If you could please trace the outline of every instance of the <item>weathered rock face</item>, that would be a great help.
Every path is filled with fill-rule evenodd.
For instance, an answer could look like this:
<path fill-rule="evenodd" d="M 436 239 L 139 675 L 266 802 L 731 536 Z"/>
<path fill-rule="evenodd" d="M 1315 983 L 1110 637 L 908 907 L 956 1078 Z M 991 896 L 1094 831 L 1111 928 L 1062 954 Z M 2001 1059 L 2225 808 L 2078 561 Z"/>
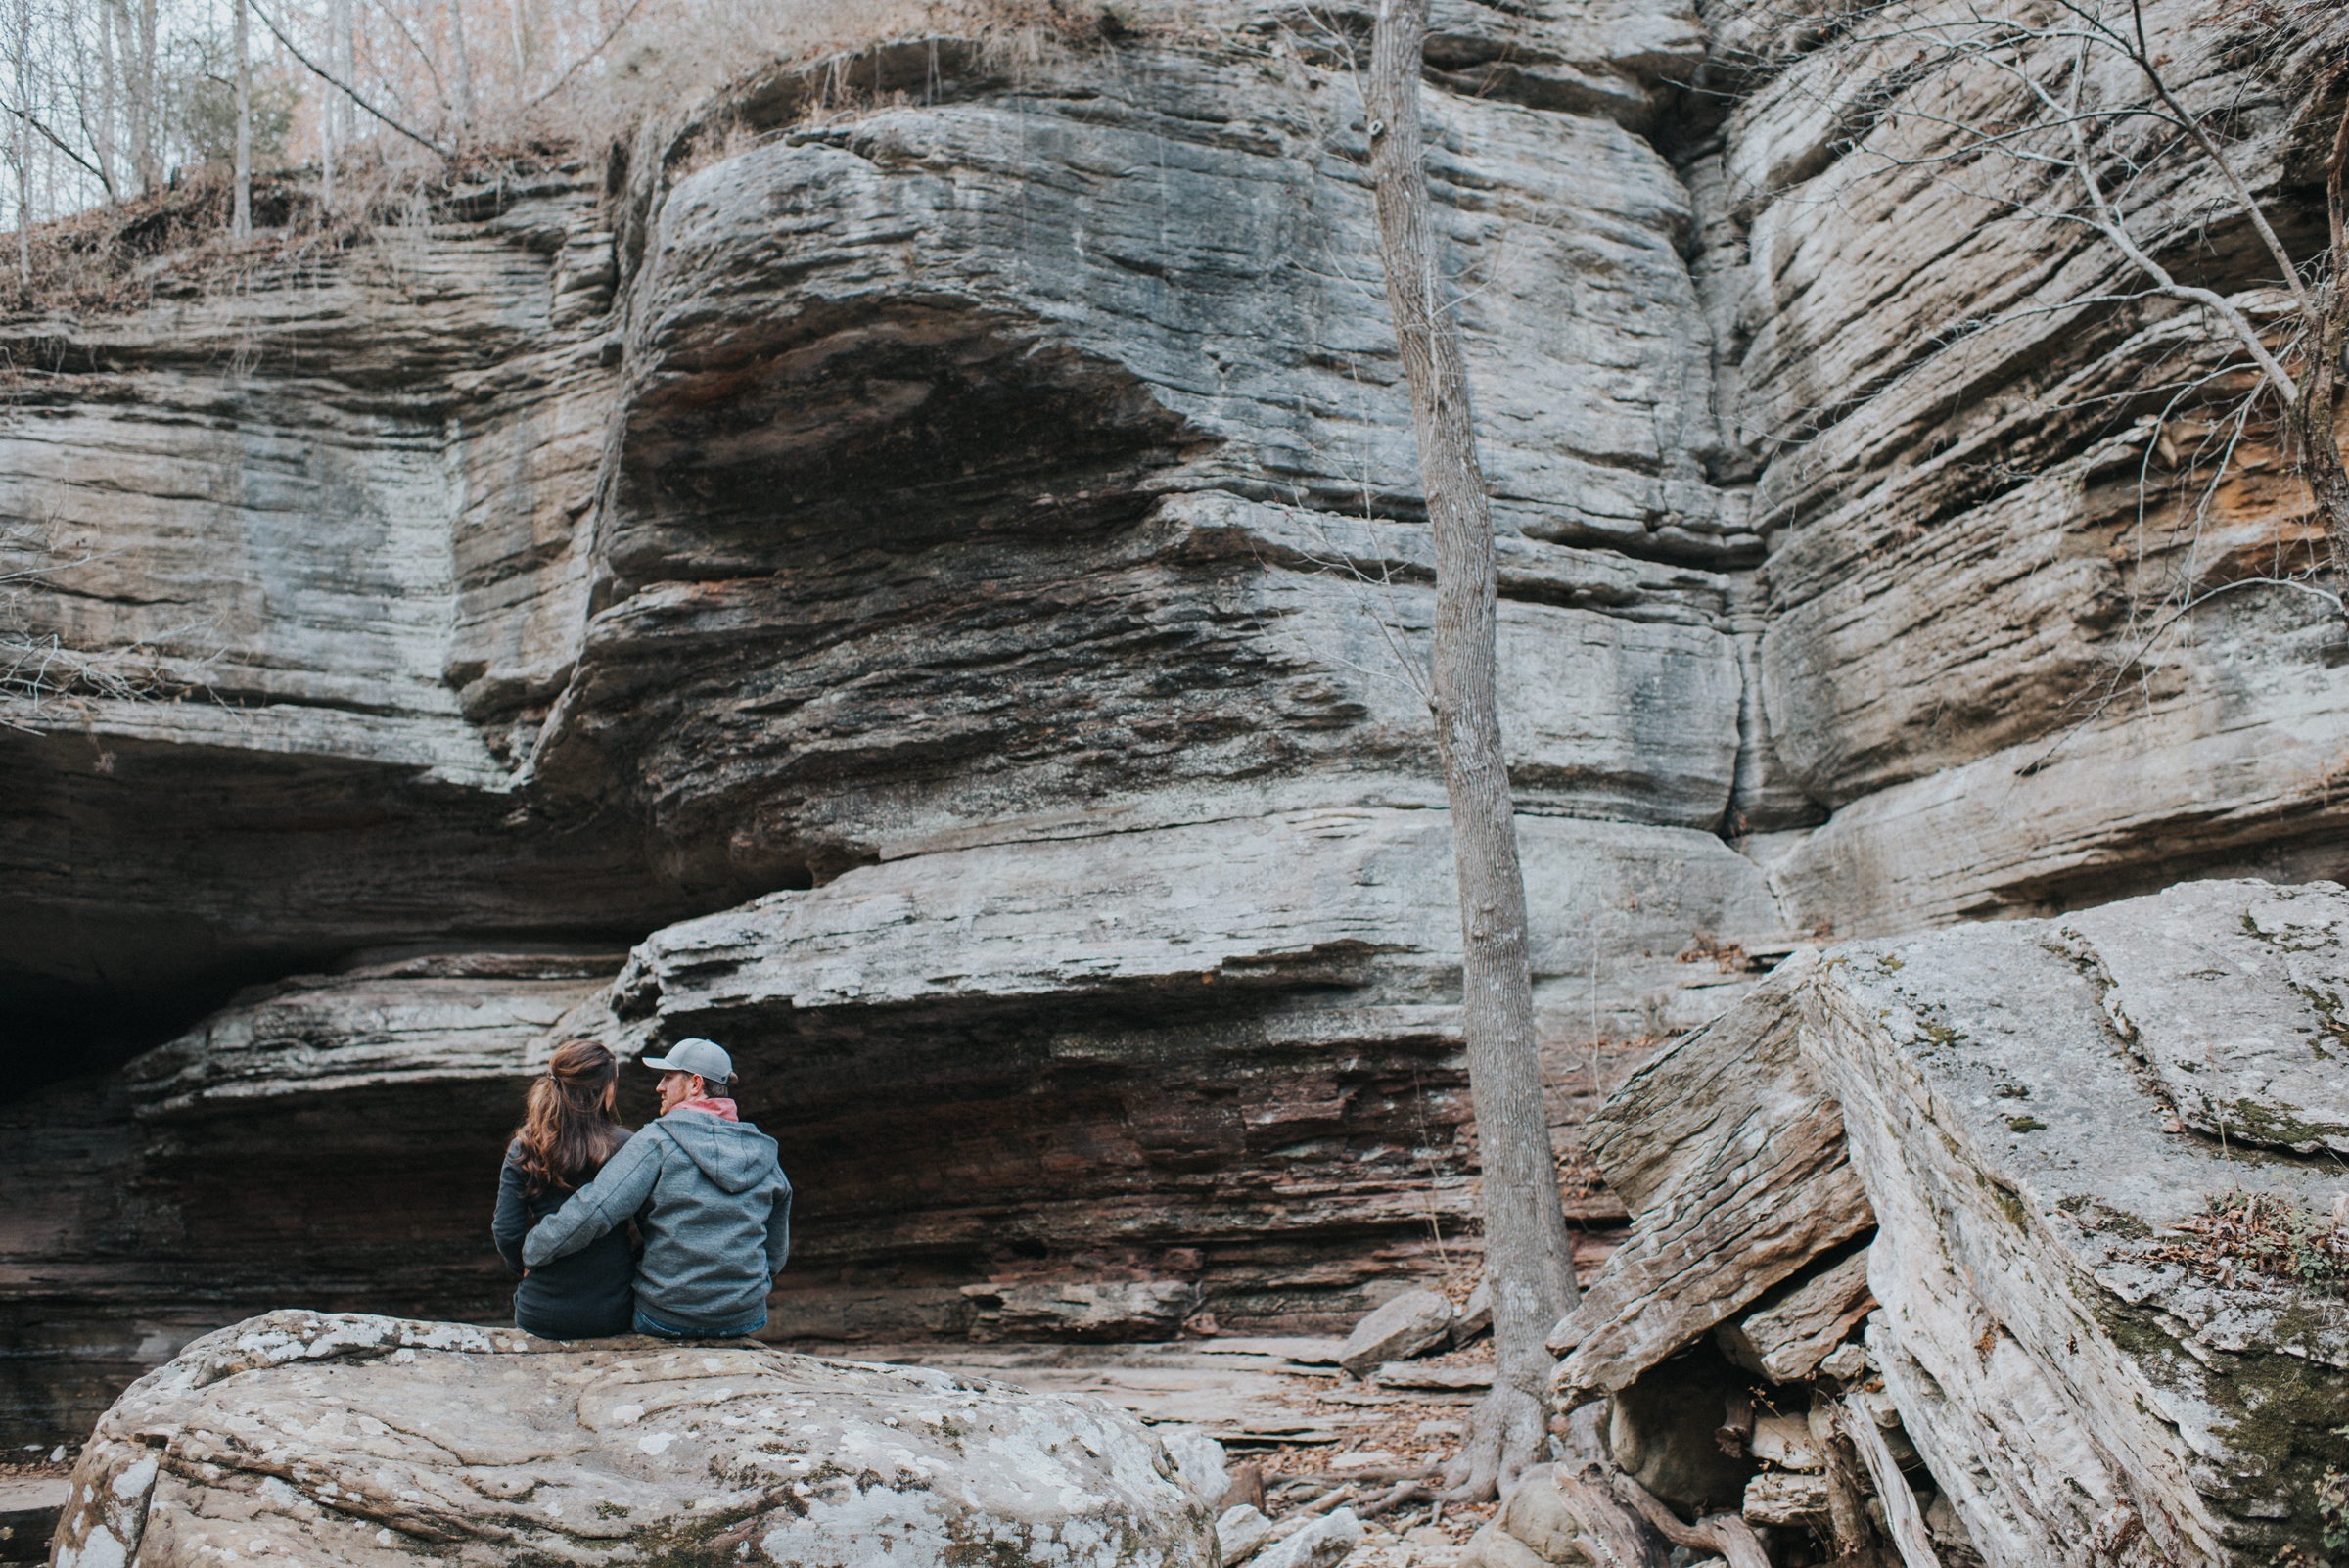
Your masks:
<path fill-rule="evenodd" d="M 1405 405 L 1379 310 L 1359 111 L 1345 77 L 1288 61 L 1152 51 L 994 99 L 880 113 L 712 163 L 668 187 L 645 235 L 628 315 L 628 392 L 599 546 L 610 574 L 530 768 L 549 788 L 624 776 L 680 882 L 714 902 L 968 842 L 1254 816 L 1272 808 L 1441 801 L 1424 708 L 1387 644 L 1421 647 L 1429 610 Z M 1687 199 L 1655 150 L 1607 121 L 1446 98 L 1455 264 L 1482 281 L 1468 323 L 1497 435 L 1486 459 L 1530 576 L 1512 585 L 1510 685 L 1528 698 L 1516 739 L 1527 809 L 1715 829 L 1732 786 L 1738 677 L 1717 574 L 1649 572 L 1565 545 L 1610 545 L 1715 567 L 1735 559 L 1703 462 L 1723 447 L 1706 400 L 1702 323 L 1681 258 Z M 1317 558 L 1405 569 L 1392 590 L 1307 569 Z"/>
<path fill-rule="evenodd" d="M 2349 1251 L 2337 1161 L 2294 1147 L 2324 1140 L 2349 1096 L 2337 1060 L 2333 1012 L 2349 894 L 2327 882 L 2291 889 L 2239 880 L 2197 884 L 2054 920 L 1991 924 L 1903 941 L 1850 944 L 1799 962 L 1633 1081 L 1635 1087 L 1728 1031 L 1794 1036 L 1803 1061 L 1778 1076 L 1829 1089 L 1875 1233 L 1865 1252 L 1865 1347 L 1843 1345 L 1823 1365 L 1848 1390 L 1873 1369 L 1906 1434 L 1985 1561 L 2005 1566 L 2069 1560 L 2081 1546 L 2113 1563 L 2270 1563 L 2284 1546 L 2321 1551 L 2325 1482 L 2349 1468 L 2339 1412 L 2349 1406 L 2349 1311 L 2332 1252 Z M 1644 1264 L 1681 1208 L 1715 1201 L 1734 1184 L 1682 1185 L 1634 1216 L 1634 1235 L 1591 1287 L 1655 1331 L 1601 1339 L 1585 1331 L 1561 1381 L 1583 1389 L 1649 1391 L 1673 1366 L 1664 1360 L 1739 1314 L 1661 1280 L 1640 1300 Z M 1813 1282 L 1779 1304 L 1852 1295 L 1823 1244 Z M 1784 1267 L 1783 1251 L 1762 1236 L 1749 1260 L 1726 1250 L 1716 1268 L 1729 1276 Z M 1722 1169 L 1735 1133 L 1701 1130 L 1681 1161 Z M 1799 1396 L 1818 1356 L 1783 1365 L 1778 1407 Z M 1822 1300 L 1808 1310 L 1854 1332 L 1858 1316 Z M 1635 1091 L 1610 1111 L 1639 1115 Z M 2204 1125 L 2224 1106 L 2228 1132 Z"/>
<path fill-rule="evenodd" d="M 1752 518 L 1771 541 L 1759 686 L 1780 765 L 1830 817 L 1801 839 L 1759 846 L 1798 925 L 1875 934 L 1971 915 L 2043 914 L 2234 869 L 2289 880 L 2338 872 L 2343 807 L 2329 789 L 2345 703 L 2337 611 L 2300 590 L 2247 581 L 2304 567 L 2315 529 L 2304 486 L 2284 475 L 2273 428 L 2252 421 L 2222 475 L 2215 456 L 2245 384 L 2218 372 L 2224 347 L 2166 303 L 2144 300 L 2118 251 L 2071 226 L 2053 198 L 2035 218 L 2008 217 L 1995 197 L 2009 186 L 1995 157 L 1975 180 L 1933 173 L 1974 126 L 2000 123 L 2015 80 L 2002 69 L 1930 69 L 1898 23 L 1808 34 L 1773 7 L 1706 5 L 1719 64 L 1742 76 L 1737 102 L 1714 142 L 1687 164 L 1706 238 L 1700 284 L 1729 372 L 1724 398 L 1763 452 Z M 2336 7 L 2287 7 L 2260 47 L 2238 46 L 2189 6 L 2151 4 L 2143 20 L 2180 100 L 2230 117 L 2229 159 L 2297 248 L 2341 106 L 2337 88 L 2312 91 L 2317 60 L 2337 56 L 2343 23 Z M 2141 242 L 2264 316 L 2279 279 L 2212 164 L 2171 161 L 2120 198 Z M 2093 91 L 2117 104 L 2142 87 L 2124 60 L 2097 56 Z M 1966 27 L 1966 12 L 1926 5 L 1910 25 Z M 2188 615 L 2181 599 L 2243 581 Z"/>
<path fill-rule="evenodd" d="M 1367 14 L 1322 7 L 1313 27 L 1215 11 L 1009 75 L 967 39 L 882 45 L 846 74 L 903 100 L 807 118 L 818 76 L 762 77 L 612 160 L 438 195 L 429 215 L 232 296 L 189 287 L 124 316 L 8 324 L 28 372 L 0 430 L 0 510 L 73 540 L 15 613 L 164 701 L 70 686 L 0 740 L 0 972 L 32 1020 L 11 1061 L 130 1073 L 12 1104 L 0 1189 L 72 1198 L 0 1217 L 10 1429 L 54 1441 L 193 1330 L 284 1301 L 494 1318 L 506 1285 L 481 1237 L 497 1147 L 542 1051 L 573 1031 L 630 1046 L 704 1032 L 745 1063 L 745 1110 L 784 1139 L 805 1207 L 778 1333 L 1142 1332 L 1205 1308 L 1231 1324 L 1333 1329 L 1432 1262 L 1429 1230 L 1472 1212 L 1475 1134 L 1456 1047 L 1456 920 L 1431 730 L 1412 677 L 1430 623 L 1431 559 L 1370 232 L 1359 101 L 1320 49 Z M 2295 876 L 2337 870 L 2338 631 L 2286 588 L 2231 591 L 2173 628 L 2127 709 L 2094 710 L 2131 631 L 2127 596 L 2272 559 L 2306 524 L 2254 428 L 2243 481 L 2218 494 L 2219 568 L 2167 489 L 2139 539 L 2133 464 L 2185 427 L 2132 424 L 2169 393 L 2096 400 L 2211 356 L 2157 308 L 2108 305 L 2113 263 L 2057 235 L 1862 177 L 1923 121 L 1820 114 L 1843 91 L 1896 107 L 1914 84 L 1746 6 L 1439 6 L 1430 51 L 1431 167 L 1500 520 L 1501 661 L 1554 1122 L 1565 1129 L 1625 1039 L 1708 1017 L 1796 930 L 1896 931 L 1970 913 L 2069 908 L 2197 866 Z M 2302 234 L 2324 7 L 2292 7 L 2259 50 L 2168 3 L 2148 11 L 2195 104 L 2226 102 L 2280 222 Z M 2183 188 L 2150 220 L 2220 237 L 2198 275 L 2225 291 L 2257 285 L 2258 261 Z M 1953 338 L 1938 323 L 2012 303 L 2040 311 Z"/>
<path fill-rule="evenodd" d="M 2010 1563 L 2044 1558 L 2064 1541 L 2105 1540 L 2124 1560 L 2268 1561 L 2282 1543 L 2317 1544 L 2316 1485 L 2326 1467 L 2349 1467 L 2334 1416 L 2349 1401 L 2349 1307 L 2332 1281 L 2268 1275 L 2206 1253 L 2202 1268 L 2162 1255 L 2182 1223 L 2233 1190 L 2264 1191 L 2331 1222 L 2339 1165 L 2288 1152 L 2299 1129 L 2277 1123 L 2228 1138 L 2166 1130 L 2187 1107 L 2153 1066 L 2202 1044 L 2207 1073 L 2239 1073 L 2261 1054 L 2316 1056 L 2329 1037 L 2329 1004 L 2299 990 L 2286 963 L 2295 929 L 2317 963 L 2338 962 L 2332 928 L 2349 915 L 2349 897 L 2329 883 L 2294 890 L 2237 883 L 2197 885 L 2063 920 L 1995 927 L 1841 950 L 1834 983 L 1816 992 L 1821 1070 L 1843 1101 L 1854 1165 L 1867 1183 L 1880 1224 L 1868 1273 L 1895 1355 L 1882 1358 L 1887 1383 L 1976 1539 Z M 2227 1038 L 2221 1048 L 2150 1011 L 2124 1040 L 2108 1012 L 2131 992 L 2105 977 L 2176 962 L 2186 932 L 2202 939 L 2188 972 L 2164 977 L 2204 991 L 2199 1025 Z M 2270 1078 L 2309 1124 L 2335 1120 L 2346 1095 L 2338 1073 L 2322 1086 Z M 2258 948 L 2232 946 L 2248 923 L 2272 934 Z"/>
<path fill-rule="evenodd" d="M 54 636 L 156 699 L 132 702 L 61 674 L 43 699 L 10 691 L 13 717 L 48 732 L 9 734 L 1 835 L 13 893 L 0 914 L 11 994 L 50 1036 L 13 1041 L 35 1059 L 56 1039 L 172 1034 L 234 991 L 382 945 L 492 937 L 630 942 L 682 901 L 649 873 L 631 821 L 593 806 L 549 823 L 510 797 L 507 736 L 467 721 L 451 670 L 579 608 L 588 557 L 572 524 L 588 503 L 617 375 L 599 359 L 597 322 L 559 311 L 557 263 L 598 221 L 592 187 L 574 172 L 456 197 L 450 223 L 393 227 L 315 267 L 115 317 L 12 323 L 19 357 L 50 367 L 21 377 L 0 441 L 9 519 L 49 536 L 47 554 L 11 532 L 8 567 L 46 571 L 10 619 L 28 644 Z"/>
<path fill-rule="evenodd" d="M 564 1019 L 596 993 L 623 960 L 620 952 L 428 954 L 346 966 L 335 975 L 299 977 L 254 990 L 179 1039 L 136 1059 L 124 1072 L 137 1113 L 151 1125 L 241 1120 L 246 1106 L 280 1114 L 316 1107 L 345 1114 L 368 1098 L 394 1098 L 407 1084 L 430 1084 L 446 1093 L 484 1084 L 501 1090 L 544 1064 L 531 1058 Z"/>
<path fill-rule="evenodd" d="M 25 501 L 122 553 L 55 574 L 31 625 L 96 648 L 143 643 L 211 703 L 95 702 L 70 733 L 22 741 L 20 965 L 61 1014 L 101 1002 L 165 1040 L 233 983 L 332 968 L 332 982 L 235 1003 L 137 1065 L 90 1149 L 88 1217 L 23 1236 L 18 1334 L 56 1345 L 58 1318 L 88 1323 L 81 1381 L 31 1373 L 19 1407 L 60 1407 L 213 1314 L 296 1299 L 494 1316 L 503 1281 L 476 1239 L 496 1147 L 538 1051 L 570 1030 L 631 1045 L 704 1018 L 746 1066 L 745 1109 L 785 1139 L 806 1207 L 777 1326 L 796 1333 L 1141 1329 L 1209 1307 L 1226 1323 L 1338 1327 L 1470 1212 L 1473 1134 L 1456 1049 L 1456 924 L 1431 731 L 1409 669 L 1424 653 L 1433 579 L 1407 461 L 1407 406 L 1384 339 L 1351 87 L 1291 56 L 1151 47 L 1008 83 L 949 45 L 947 103 L 872 115 L 670 173 L 653 146 L 605 203 L 599 169 L 557 171 L 516 194 L 462 193 L 440 222 L 342 261 L 327 292 L 70 324 L 43 398 L 82 449 L 122 449 L 136 508 L 104 505 L 47 444 L 23 464 Z M 1743 678 L 1724 570 L 1753 555 L 1709 469 L 1724 450 L 1686 264 L 1689 204 L 1665 160 L 1617 121 L 1651 119 L 1660 73 L 1697 49 L 1685 12 L 1599 36 L 1587 20 L 1466 11 L 1446 24 L 1448 69 L 1549 76 L 1551 107 L 1445 98 L 1448 199 L 1487 405 L 1504 417 L 1506 669 L 1562 1120 L 1604 1062 L 1575 1037 L 1695 1021 L 1741 973 L 1674 962 L 1700 935 L 1754 944 L 1780 924 L 1760 871 L 1715 837 L 1738 778 Z M 233 440 L 126 417 L 118 389 L 165 375 L 198 330 L 255 337 L 239 384 L 176 375 L 179 397 L 212 397 Z M 239 500 L 345 424 L 402 456 L 274 488 L 275 533 Z M 283 1239 L 268 1258 L 232 1259 L 197 1238 L 223 1183 L 269 1172 L 239 1211 Z M 491 973 L 514 955 L 603 952 L 606 935 L 645 945 L 605 1003 L 595 971 Z M 122 586 L 127 573 L 194 601 L 273 606 L 189 627 Z M 333 530 L 305 555 L 291 521 L 330 513 L 328 480 L 391 527 Z M 370 1237 L 358 1204 L 371 1185 L 408 1233 Z M 352 1207 L 299 1178 L 331 1153 Z M 171 494 L 220 496 L 182 521 Z"/>
<path fill-rule="evenodd" d="M 1219 1568 L 1211 1515 L 1165 1448 L 1128 1414 L 1097 1402 L 1056 1399 L 922 1369 L 808 1360 L 739 1342 L 682 1346 L 632 1338 L 569 1349 L 514 1332 L 371 1316 L 275 1313 L 212 1333 L 133 1386 L 103 1419 L 78 1464 L 56 1557 L 69 1568 L 126 1563 L 168 1568 L 283 1551 L 305 1562 L 363 1565 L 426 1562 L 774 1562 L 851 1568 L 882 1548 L 914 1563 L 985 1559 L 1027 1568 Z"/>

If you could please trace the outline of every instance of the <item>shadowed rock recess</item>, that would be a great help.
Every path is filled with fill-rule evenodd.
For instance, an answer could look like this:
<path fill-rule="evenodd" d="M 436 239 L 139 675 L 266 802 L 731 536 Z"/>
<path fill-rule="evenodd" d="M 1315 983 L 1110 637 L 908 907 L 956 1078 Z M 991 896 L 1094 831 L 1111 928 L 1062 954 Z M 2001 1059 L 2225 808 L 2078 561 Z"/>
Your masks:
<path fill-rule="evenodd" d="M 1368 14 L 1188 6 L 1012 74 L 970 39 L 917 39 L 750 82 L 615 153 L 465 188 L 290 275 L 167 288 L 123 313 L 7 321 L 0 507 L 24 582 L 6 626 L 131 680 L 13 693 L 0 742 L 0 968 L 11 1003 L 0 1149 L 0 1443 L 66 1441 L 193 1336 L 278 1306 L 490 1323 L 507 1310 L 485 1221 L 504 1134 L 552 1044 L 581 1033 L 628 1050 L 705 1033 L 736 1052 L 744 1112 L 779 1137 L 802 1204 L 772 1339 L 1023 1333 L 1157 1338 L 1203 1313 L 1226 1328 L 1325 1332 L 1473 1251 L 1475 1133 L 1457 1035 L 1458 935 L 1442 783 L 1418 679 L 1432 608 L 1432 560 L 1376 256 L 1357 89 L 1325 52 Z M 1427 94 L 1437 224 L 1466 335 L 1500 548 L 1501 675 L 1553 1114 L 1562 1146 L 1632 1040 L 1712 1017 L 1802 934 L 1892 934 L 1970 916 L 2058 913 L 2193 874 L 2336 875 L 2349 859 L 2349 692 L 2338 617 L 2291 588 L 2247 586 L 2198 608 L 2131 665 L 2174 579 L 2214 586 L 2305 552 L 2312 521 L 2260 426 L 2209 505 L 2136 476 L 2183 439 L 2177 383 L 2221 352 L 2061 223 L 2003 223 L 1956 188 L 1861 177 L 1928 122 L 1821 109 L 1851 88 L 1823 34 L 1757 4 L 1475 5 L 1438 5 Z M 2317 233 L 2326 6 L 2214 21 L 2167 0 L 2146 10 L 2190 104 L 2225 105 L 2243 166 L 2296 246 Z M 2256 299 L 2274 282 L 2213 187 L 2142 193 L 2142 223 L 2208 287 Z M 850 115 L 806 114 L 822 80 L 880 92 Z M 1588 1226 L 1622 1222 L 1606 1194 L 1574 1200 Z"/>

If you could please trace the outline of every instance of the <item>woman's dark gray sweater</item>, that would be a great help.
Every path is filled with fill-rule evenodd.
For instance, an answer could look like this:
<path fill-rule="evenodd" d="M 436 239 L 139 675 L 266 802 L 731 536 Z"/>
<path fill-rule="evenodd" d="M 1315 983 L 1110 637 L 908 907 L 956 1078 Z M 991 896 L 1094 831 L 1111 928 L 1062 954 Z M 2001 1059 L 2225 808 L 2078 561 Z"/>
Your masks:
<path fill-rule="evenodd" d="M 528 1270 L 513 1297 L 517 1326 L 532 1334 L 555 1339 L 597 1338 L 630 1333 L 633 1327 L 635 1260 L 624 1225 L 603 1235 L 581 1251 Z M 507 1149 L 493 1221 L 493 1237 L 502 1260 L 517 1272 L 524 1271 L 523 1243 L 535 1223 L 557 1210 L 572 1194 L 570 1189 L 529 1194 L 519 1160 L 521 1145 L 518 1139 Z M 623 1129 L 620 1134 L 623 1144 L 629 1135 Z"/>

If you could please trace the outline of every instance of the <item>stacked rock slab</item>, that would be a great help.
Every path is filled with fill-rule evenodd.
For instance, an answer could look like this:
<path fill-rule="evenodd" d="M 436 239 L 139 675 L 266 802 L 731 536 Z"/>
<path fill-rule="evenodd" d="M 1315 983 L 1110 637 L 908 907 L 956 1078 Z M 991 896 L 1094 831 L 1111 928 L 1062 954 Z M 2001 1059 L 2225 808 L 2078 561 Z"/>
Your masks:
<path fill-rule="evenodd" d="M 1675 1045 L 1633 1087 L 1734 1030 L 1753 1039 L 1790 1032 L 1802 1058 L 1775 1070 L 1833 1096 L 1849 1160 L 1878 1228 L 1866 1252 L 1865 1350 L 1847 1345 L 1825 1363 L 1844 1382 L 1873 1365 L 1904 1428 L 1985 1561 L 2015 1567 L 2069 1559 L 2082 1545 L 2109 1563 L 2270 1563 L 2284 1546 L 2320 1553 L 2328 1491 L 2349 1468 L 2349 1299 L 2322 1257 L 2265 1271 L 2241 1250 L 2228 1257 L 2190 1221 L 2251 1194 L 2297 1216 L 2307 1234 L 2341 1236 L 2342 1173 L 2326 1142 L 2349 1112 L 2336 1002 L 2349 983 L 2349 893 L 2330 883 L 2288 888 L 2240 880 L 2197 884 L 2054 920 L 2001 923 L 1800 956 L 1712 1030 Z M 1579 1389 L 1619 1389 L 1737 1314 L 1734 1305 L 1696 1314 L 1661 1275 L 1657 1297 L 1637 1300 L 1635 1281 L 1672 1216 L 1670 1203 L 1635 1214 L 1635 1236 L 1589 1289 L 1659 1331 L 1603 1338 L 1571 1318 L 1559 1338 L 1579 1345 L 1562 1380 Z M 1816 1295 L 1849 1298 L 1822 1247 Z M 1679 1205 L 1718 1201 L 1720 1184 L 1672 1192 Z"/>
<path fill-rule="evenodd" d="M 1555 1376 L 1561 1390 L 1617 1393 L 1658 1360 L 1735 1314 L 1825 1252 L 1857 1237 L 1873 1222 L 1859 1179 L 1847 1161 L 1839 1108 L 1806 1061 L 1791 1000 L 1814 972 L 1817 957 L 1805 950 L 1780 967 L 1741 1005 L 1649 1061 L 1608 1101 L 1589 1128 L 1591 1155 L 1635 1217 L 1633 1234 L 1548 1337 L 1551 1352 L 1565 1358 Z"/>
<path fill-rule="evenodd" d="M 742 1341 L 681 1345 L 638 1338 L 564 1346 L 513 1332 L 373 1316 L 276 1313 L 210 1334 L 133 1386 L 102 1420 L 80 1459 L 55 1547 L 61 1568 L 178 1568 L 281 1553 L 300 1562 L 381 1568 L 417 1563 L 765 1562 L 852 1568 L 884 1551 L 913 1562 L 983 1560 L 1019 1568 L 1219 1568 L 1211 1514 L 1164 1447 L 1128 1414 L 1093 1401 L 1055 1399 L 918 1368 L 814 1360 Z"/>

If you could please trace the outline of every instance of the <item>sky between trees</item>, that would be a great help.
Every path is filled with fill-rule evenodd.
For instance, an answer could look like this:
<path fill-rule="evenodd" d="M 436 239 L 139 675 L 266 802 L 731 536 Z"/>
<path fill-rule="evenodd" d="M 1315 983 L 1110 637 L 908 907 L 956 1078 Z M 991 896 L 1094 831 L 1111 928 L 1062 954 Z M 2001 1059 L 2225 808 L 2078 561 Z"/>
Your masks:
<path fill-rule="evenodd" d="M 579 141 L 618 131 L 646 103 L 676 103 L 770 59 L 803 56 L 878 35 L 958 23 L 996 23 L 1021 7 L 998 0 L 0 0 L 1 229 L 22 227 L 163 188 L 205 169 L 225 176 L 238 162 L 239 11 L 244 11 L 246 139 L 253 170 L 305 164 L 331 181 L 338 167 L 426 142 L 443 153 L 544 136 Z"/>

